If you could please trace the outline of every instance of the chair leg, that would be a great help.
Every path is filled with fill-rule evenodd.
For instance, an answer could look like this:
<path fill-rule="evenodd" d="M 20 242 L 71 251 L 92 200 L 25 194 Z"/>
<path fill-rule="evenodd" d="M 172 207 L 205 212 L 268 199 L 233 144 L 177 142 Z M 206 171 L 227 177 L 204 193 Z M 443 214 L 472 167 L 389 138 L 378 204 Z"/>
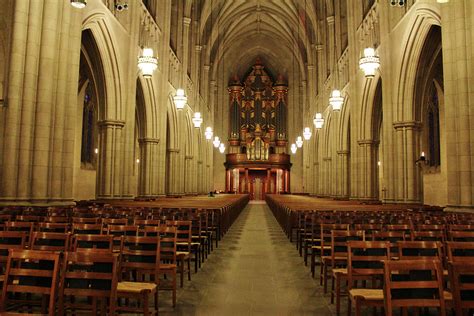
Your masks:
<path fill-rule="evenodd" d="M 315 276 L 315 253 L 313 248 L 311 255 L 311 272 L 313 279 Z"/>
<path fill-rule="evenodd" d="M 347 316 L 351 316 L 352 314 L 352 301 L 349 295 L 348 301 L 348 305 Z"/>
<path fill-rule="evenodd" d="M 333 274 L 331 278 L 331 301 L 330 299 L 331 304 L 334 304 L 334 298 L 335 294 L 334 296 L 335 288 L 335 279 L 338 278 L 337 276 Z"/>
<path fill-rule="evenodd" d="M 184 257 L 182 257 L 180 261 L 180 287 L 182 288 L 184 284 Z"/>
<path fill-rule="evenodd" d="M 355 302 L 355 306 L 356 314 L 354 315 L 358 316 L 361 316 L 361 310 L 360 305 L 358 300 L 356 298 Z"/>
<path fill-rule="evenodd" d="M 341 292 L 341 277 L 337 277 L 335 281 L 336 281 L 336 312 L 337 316 L 341 315 L 340 314 L 340 310 Z"/>
<path fill-rule="evenodd" d="M 143 293 L 143 298 L 142 302 L 143 306 L 143 312 L 144 316 L 148 316 L 150 315 L 149 310 L 149 294 L 151 294 L 150 292 L 146 291 L 144 292 Z"/>
<path fill-rule="evenodd" d="M 324 264 L 324 265 L 323 274 L 324 272 L 323 278 L 323 282 L 324 292 L 326 295 L 327 291 L 327 284 L 328 274 L 327 276 L 328 269 L 327 264 Z"/>
<path fill-rule="evenodd" d="M 191 262 L 191 254 L 190 254 L 188 259 L 187 262 L 188 281 L 191 281 L 191 270 L 190 266 Z"/>

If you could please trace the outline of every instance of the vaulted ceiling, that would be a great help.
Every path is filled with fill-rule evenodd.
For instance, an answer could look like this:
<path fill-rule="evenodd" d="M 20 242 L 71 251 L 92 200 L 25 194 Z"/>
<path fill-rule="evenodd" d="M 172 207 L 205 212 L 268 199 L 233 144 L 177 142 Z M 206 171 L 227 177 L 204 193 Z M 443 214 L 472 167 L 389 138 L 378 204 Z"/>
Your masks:
<path fill-rule="evenodd" d="M 259 56 L 270 70 L 274 70 L 287 76 L 299 67 L 303 78 L 305 71 L 305 64 L 311 63 L 311 46 L 317 43 L 318 18 L 316 9 L 318 0 L 204 0 L 196 4 L 200 23 L 199 33 L 201 45 L 208 47 L 205 63 L 211 65 L 211 77 L 220 77 L 217 73 L 225 60 L 225 77 L 235 73 L 241 77 Z"/>

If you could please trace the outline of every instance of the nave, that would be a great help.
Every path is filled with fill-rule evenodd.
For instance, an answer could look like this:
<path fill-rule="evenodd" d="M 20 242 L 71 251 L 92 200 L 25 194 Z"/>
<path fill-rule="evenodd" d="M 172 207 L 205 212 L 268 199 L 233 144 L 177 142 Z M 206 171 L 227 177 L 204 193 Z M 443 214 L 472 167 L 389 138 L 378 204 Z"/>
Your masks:
<path fill-rule="evenodd" d="M 323 295 L 322 289 L 303 266 L 302 261 L 294 247 L 288 240 L 266 204 L 251 203 L 242 212 L 213 254 L 192 281 L 178 295 L 179 303 L 175 311 L 165 310 L 165 315 L 316 315 L 321 316 L 332 315 L 327 299 Z"/>

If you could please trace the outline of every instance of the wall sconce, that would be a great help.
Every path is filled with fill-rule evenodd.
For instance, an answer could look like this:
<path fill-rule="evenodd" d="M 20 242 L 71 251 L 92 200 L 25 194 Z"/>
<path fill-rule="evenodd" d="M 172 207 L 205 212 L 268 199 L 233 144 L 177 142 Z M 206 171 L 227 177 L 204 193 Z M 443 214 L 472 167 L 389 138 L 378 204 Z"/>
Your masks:
<path fill-rule="evenodd" d="M 421 155 L 415 162 L 416 164 L 421 163 L 425 165 L 429 164 L 428 163 L 428 160 L 426 159 L 424 151 L 423 152 L 422 150 Z"/>

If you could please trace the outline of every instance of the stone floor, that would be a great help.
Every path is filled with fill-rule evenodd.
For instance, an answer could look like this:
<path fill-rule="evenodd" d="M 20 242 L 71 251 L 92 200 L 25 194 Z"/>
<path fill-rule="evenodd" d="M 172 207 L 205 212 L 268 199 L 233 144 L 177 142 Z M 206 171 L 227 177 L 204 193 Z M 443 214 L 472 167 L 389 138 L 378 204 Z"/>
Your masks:
<path fill-rule="evenodd" d="M 210 256 L 198 273 L 192 276 L 192 282 L 186 282 L 184 289 L 178 289 L 178 303 L 174 311 L 170 306 L 170 301 L 166 293 L 160 294 L 160 315 L 316 315 L 320 316 L 329 315 L 334 315 L 334 306 L 329 304 L 327 295 L 323 297 L 323 292 L 316 279 L 312 279 L 308 268 L 304 266 L 303 262 L 293 244 L 289 242 L 266 204 L 249 204 L 236 221 L 217 248 Z"/>

